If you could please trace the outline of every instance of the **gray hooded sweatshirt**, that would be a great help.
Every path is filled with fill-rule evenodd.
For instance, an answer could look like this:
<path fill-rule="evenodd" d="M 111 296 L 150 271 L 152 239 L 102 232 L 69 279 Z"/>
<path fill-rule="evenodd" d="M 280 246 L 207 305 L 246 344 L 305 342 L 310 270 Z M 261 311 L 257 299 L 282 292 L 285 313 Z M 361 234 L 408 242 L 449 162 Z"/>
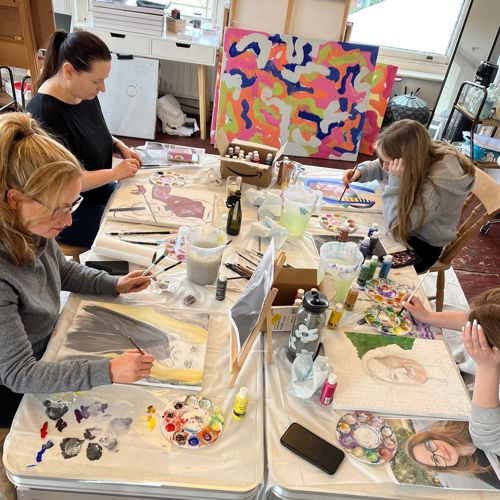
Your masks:
<path fill-rule="evenodd" d="M 111 383 L 109 371 L 109 360 L 76 360 L 65 362 L 46 362 L 40 360 L 59 315 L 61 290 L 80 293 L 117 295 L 116 290 L 117 278 L 66 259 L 53 239 L 40 238 L 36 252 L 36 260 L 22 267 L 17 266 L 12 263 L 4 246 L 0 244 L 0 383 L 18 393 L 56 392 L 88 390 L 95 386 Z"/>
<path fill-rule="evenodd" d="M 423 189 L 423 199 L 425 210 L 425 214 L 422 225 L 418 226 L 421 216 L 421 211 L 418 207 L 414 206 L 410 213 L 410 229 L 409 236 L 414 236 L 435 247 L 443 247 L 456 238 L 456 232 L 465 200 L 472 189 L 475 177 L 465 173 L 457 157 L 452 154 L 448 154 L 440 161 L 431 166 L 429 175 L 436 187 L 426 180 Z M 398 205 L 401 180 L 400 176 L 393 176 L 384 170 L 379 160 L 362 162 L 358 167 L 361 174 L 359 182 L 365 182 L 376 180 L 387 182 L 384 193 L 382 194 L 383 214 L 386 227 L 390 227 L 398 215 Z"/>

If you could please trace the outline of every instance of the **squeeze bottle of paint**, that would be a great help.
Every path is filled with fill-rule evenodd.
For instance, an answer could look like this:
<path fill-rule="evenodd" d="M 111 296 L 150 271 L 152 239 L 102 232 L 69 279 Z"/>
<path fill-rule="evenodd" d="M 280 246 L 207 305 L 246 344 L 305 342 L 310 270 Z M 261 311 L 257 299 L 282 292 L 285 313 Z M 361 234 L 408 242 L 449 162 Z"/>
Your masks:
<path fill-rule="evenodd" d="M 386 255 L 383 260 L 379 273 L 378 277 L 381 278 L 387 278 L 387 277 L 392 266 L 392 262 L 393 258 L 392 255 Z"/>
<path fill-rule="evenodd" d="M 378 231 L 378 224 L 376 223 L 372 223 L 368 231 L 367 236 L 370 237 L 371 237 L 374 232 L 377 231 Z"/>
<path fill-rule="evenodd" d="M 240 389 L 236 396 L 235 401 L 232 412 L 232 419 L 239 420 L 246 415 L 248 402 L 248 388 L 244 386 L 240 388 Z"/>
<path fill-rule="evenodd" d="M 333 397 L 337 386 L 337 378 L 334 373 L 330 373 L 324 383 L 323 386 L 320 398 L 320 403 L 324 405 L 329 405 L 333 401 Z"/>
<path fill-rule="evenodd" d="M 345 302 L 344 307 L 347 311 L 352 311 L 353 309 L 359 294 L 359 286 L 355 283 L 353 283 L 350 288 L 347 295 Z"/>
<path fill-rule="evenodd" d="M 367 236 L 360 242 L 359 249 L 362 254 L 366 257 L 370 246 L 370 238 Z"/>
<path fill-rule="evenodd" d="M 370 261 L 366 258 L 364 262 L 361 266 L 357 281 L 358 285 L 363 286 L 364 286 L 366 282 L 369 278 L 370 268 Z"/>
<path fill-rule="evenodd" d="M 338 325 L 341 319 L 342 313 L 343 311 L 343 307 L 341 303 L 337 303 L 332 310 L 328 321 L 327 326 L 330 329 L 335 329 Z"/>
<path fill-rule="evenodd" d="M 374 231 L 370 237 L 369 250 L 368 248 L 367 256 L 371 256 L 374 252 L 377 245 L 379 239 L 379 235 L 378 231 Z"/>
<path fill-rule="evenodd" d="M 371 257 L 370 264 L 370 273 L 368 278 L 369 280 L 373 279 L 374 276 L 378 265 L 378 257 L 374 255 Z"/>

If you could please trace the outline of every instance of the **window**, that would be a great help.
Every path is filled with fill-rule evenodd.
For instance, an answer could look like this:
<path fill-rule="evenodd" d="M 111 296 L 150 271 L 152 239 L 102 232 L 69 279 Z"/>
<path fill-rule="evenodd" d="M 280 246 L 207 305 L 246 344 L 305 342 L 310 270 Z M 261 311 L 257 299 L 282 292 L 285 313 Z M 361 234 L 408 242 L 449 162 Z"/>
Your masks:
<path fill-rule="evenodd" d="M 381 46 L 381 55 L 385 56 L 410 59 L 418 59 L 447 64 L 458 36 L 462 20 L 467 10 L 470 0 L 351 0 L 351 5 L 348 21 L 354 23 L 350 40 L 355 42 Z"/>
<path fill-rule="evenodd" d="M 169 7 L 167 11 L 171 11 L 172 8 L 178 8 L 181 12 L 181 16 L 192 17 L 195 12 L 201 13 L 202 18 L 211 20 L 215 20 L 215 8 L 216 0 L 173 0 Z"/>

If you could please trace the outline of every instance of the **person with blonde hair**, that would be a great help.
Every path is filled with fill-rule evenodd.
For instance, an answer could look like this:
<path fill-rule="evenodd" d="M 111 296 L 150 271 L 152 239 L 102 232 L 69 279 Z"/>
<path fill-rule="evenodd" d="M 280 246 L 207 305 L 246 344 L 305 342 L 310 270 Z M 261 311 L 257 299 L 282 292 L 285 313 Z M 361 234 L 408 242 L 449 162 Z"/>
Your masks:
<path fill-rule="evenodd" d="M 154 357 L 131 349 L 114 359 L 89 360 L 81 359 L 68 362 L 48 362 L 41 359 L 59 315 L 61 290 L 80 293 L 115 295 L 143 290 L 150 284 L 150 278 L 137 271 L 118 279 L 100 271 L 66 260 L 54 239 L 72 221 L 72 214 L 82 201 L 81 188 L 82 169 L 75 157 L 59 143 L 48 135 L 28 113 L 9 113 L 0 116 L 0 316 L 2 320 L 0 326 L 0 429 L 3 437 L 12 420 L 23 393 L 43 393 L 88 390 L 98 385 L 133 382 L 150 375 Z M 5 498 L 10 498 L 4 472 L 0 471 L 0 484 Z"/>
<path fill-rule="evenodd" d="M 456 230 L 465 200 L 472 188 L 474 180 L 474 167 L 471 161 L 451 146 L 439 141 L 432 140 L 426 128 L 418 122 L 405 119 L 394 123 L 382 131 L 377 140 L 376 145 L 378 160 L 362 162 L 357 169 L 349 169 L 344 173 L 343 182 L 347 185 L 355 181 L 364 182 L 375 180 L 388 182 L 382 195 L 384 221 L 393 237 L 398 241 L 411 248 L 423 260 L 414 266 L 418 273 L 425 271 L 438 260 L 444 246 L 456 238 Z"/>
<path fill-rule="evenodd" d="M 105 90 L 105 80 L 108 76 L 111 68 L 111 54 L 105 43 L 94 34 L 84 31 L 69 33 L 60 30 L 53 33 L 48 44 L 42 73 L 35 85 L 37 92 L 28 104 L 27 109 L 42 125 L 50 133 L 76 156 L 85 169 L 82 176 L 82 190 L 86 195 L 72 226 L 65 229 L 57 239 L 64 243 L 86 247 L 90 247 L 95 238 L 103 212 L 117 181 L 134 176 L 140 167 L 141 160 L 139 155 L 110 134 L 103 115 L 97 95 Z M 118 154 L 124 159 L 113 167 L 112 163 L 113 152 Z"/>

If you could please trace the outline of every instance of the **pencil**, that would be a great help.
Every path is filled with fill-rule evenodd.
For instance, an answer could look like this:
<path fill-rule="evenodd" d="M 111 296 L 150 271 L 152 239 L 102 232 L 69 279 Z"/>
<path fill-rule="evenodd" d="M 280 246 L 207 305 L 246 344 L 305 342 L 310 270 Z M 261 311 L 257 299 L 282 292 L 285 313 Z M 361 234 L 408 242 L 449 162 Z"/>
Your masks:
<path fill-rule="evenodd" d="M 349 187 L 349 184 L 346 184 L 346 185 L 343 192 L 342 192 L 341 196 L 340 196 L 338 201 L 341 201 L 346 191 Z M 356 164 L 353 170 L 351 178 L 353 176 L 357 169 L 358 165 L 359 164 Z"/>
<path fill-rule="evenodd" d="M 141 355 L 145 355 L 146 354 L 137 344 L 130 336 L 127 337 L 129 340 L 133 345 L 141 354 Z"/>
<path fill-rule="evenodd" d="M 179 261 L 167 267 L 151 275 L 151 278 L 159 275 L 183 263 L 182 262 L 182 261 Z"/>
<path fill-rule="evenodd" d="M 429 273 L 431 271 L 427 271 L 422 277 L 417 285 L 411 294 L 406 301 L 411 303 L 411 301 L 417 291 L 423 283 L 423 282 Z M 398 313 L 397 316 L 400 316 L 401 314 L 404 310 L 404 308 L 405 310 L 404 305 Z"/>

